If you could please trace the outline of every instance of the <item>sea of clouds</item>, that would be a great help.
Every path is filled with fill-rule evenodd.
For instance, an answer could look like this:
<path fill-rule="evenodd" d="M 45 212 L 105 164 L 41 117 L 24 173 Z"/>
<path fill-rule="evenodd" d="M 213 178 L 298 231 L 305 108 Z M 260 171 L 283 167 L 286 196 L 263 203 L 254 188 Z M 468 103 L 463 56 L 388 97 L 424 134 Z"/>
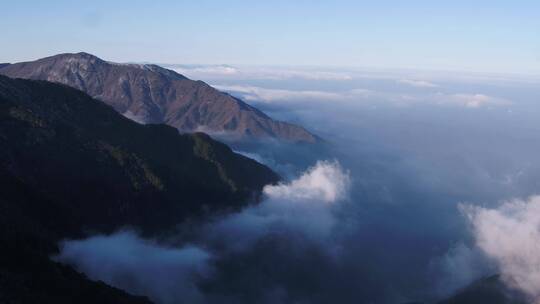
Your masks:
<path fill-rule="evenodd" d="M 94 236 L 81 240 L 66 240 L 56 260 L 73 265 L 93 279 L 101 280 L 133 293 L 147 295 L 158 303 L 405 303 L 409 301 L 434 302 L 483 277 L 499 273 L 508 288 L 518 289 L 534 301 L 539 300 L 540 260 L 540 200 L 535 195 L 540 192 L 540 126 L 540 79 L 532 76 L 508 75 L 484 75 L 476 73 L 264 67 L 199 66 L 173 66 L 190 78 L 201 79 L 258 107 L 273 117 L 301 124 L 325 140 L 318 146 L 288 144 L 273 140 L 252 142 L 228 141 L 234 150 L 269 166 L 286 178 L 282 184 L 264 187 L 264 201 L 238 212 L 187 227 L 180 222 L 177 234 L 145 240 L 127 228 L 115 234 Z"/>

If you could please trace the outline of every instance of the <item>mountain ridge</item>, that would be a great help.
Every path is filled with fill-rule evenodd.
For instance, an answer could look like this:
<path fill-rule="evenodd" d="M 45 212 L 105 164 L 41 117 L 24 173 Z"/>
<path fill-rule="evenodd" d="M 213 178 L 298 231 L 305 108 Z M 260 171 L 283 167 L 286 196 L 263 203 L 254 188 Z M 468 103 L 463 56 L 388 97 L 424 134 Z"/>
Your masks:
<path fill-rule="evenodd" d="M 265 185 L 278 182 L 280 178 L 270 169 L 250 159 L 235 153 L 227 146 L 214 140 L 205 134 L 180 134 L 175 128 L 164 125 L 140 125 L 122 116 L 110 106 L 68 86 L 44 81 L 16 79 L 0 76 L 0 185 L 0 243 L 2 247 L 0 258 L 0 303 L 134 303 L 151 303 L 146 298 L 133 296 L 99 282 L 93 282 L 71 268 L 54 262 L 50 258 L 58 253 L 58 243 L 67 238 L 82 238 L 95 234 L 110 233 L 125 227 L 132 227 L 144 235 L 150 236 L 167 231 L 188 220 L 196 220 L 239 209 L 258 200 Z"/>
<path fill-rule="evenodd" d="M 123 64 L 106 61 L 88 53 L 81 52 L 60 54 L 32 61 L 10 64 L 0 68 L 0 73 L 10 77 L 57 82 L 82 90 L 93 97 L 101 100 L 112 106 L 119 112 L 136 121 L 146 123 L 164 123 L 185 132 L 203 130 L 207 132 L 227 133 L 238 137 L 277 138 L 289 141 L 315 143 L 320 139 L 301 127 L 293 124 L 274 120 L 261 111 L 237 98 L 216 89 L 200 80 L 194 81 L 174 71 L 152 64 Z"/>

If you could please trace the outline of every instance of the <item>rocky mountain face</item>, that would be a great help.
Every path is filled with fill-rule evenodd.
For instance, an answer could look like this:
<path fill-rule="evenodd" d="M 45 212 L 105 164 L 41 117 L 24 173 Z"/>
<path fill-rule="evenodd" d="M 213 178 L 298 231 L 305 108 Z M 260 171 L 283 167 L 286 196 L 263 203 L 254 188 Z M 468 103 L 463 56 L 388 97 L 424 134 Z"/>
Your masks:
<path fill-rule="evenodd" d="M 133 226 L 148 235 L 168 228 L 189 218 L 197 218 L 242 207 L 249 201 L 256 201 L 264 185 L 277 182 L 280 178 L 267 167 L 233 152 L 225 145 L 213 140 L 205 134 L 181 134 L 174 128 L 164 125 L 140 125 L 120 115 L 111 107 L 73 88 L 48 82 L 16 79 L 0 76 L 0 185 L 0 241 L 2 248 L 0 259 L 0 303 L 148 303 L 147 299 L 132 296 L 99 282 L 91 282 L 71 268 L 52 262 L 49 257 L 57 252 L 57 244 L 61 239 L 83 237 L 91 234 L 111 232 L 123 226 Z"/>
<path fill-rule="evenodd" d="M 177 128 L 182 131 L 192 132 L 197 130 L 224 133 L 239 137 L 253 137 L 258 138 L 273 137 L 295 142 L 316 142 L 318 138 L 299 126 L 284 122 L 273 120 L 262 112 L 238 99 L 215 89 L 201 81 L 193 81 L 173 71 L 152 64 L 119 64 L 105 61 L 86 53 L 62 54 L 33 61 L 11 64 L 0 68 L 0 73 L 11 77 L 58 82 L 82 90 L 90 95 L 107 103 L 126 116 L 140 122 L 149 123 L 163 123 Z"/>

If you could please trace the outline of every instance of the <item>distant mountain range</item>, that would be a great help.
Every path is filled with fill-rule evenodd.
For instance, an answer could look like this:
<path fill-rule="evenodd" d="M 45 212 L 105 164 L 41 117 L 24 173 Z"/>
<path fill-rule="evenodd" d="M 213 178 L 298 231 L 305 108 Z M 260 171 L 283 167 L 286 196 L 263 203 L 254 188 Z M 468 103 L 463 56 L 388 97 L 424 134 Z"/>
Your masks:
<path fill-rule="evenodd" d="M 78 238 L 97 233 L 107 233 L 126 226 L 131 226 L 148 235 L 170 229 L 183 221 L 238 209 L 259 199 L 263 185 L 279 182 L 279 177 L 270 169 L 250 159 L 235 153 L 231 149 L 202 133 L 180 134 L 174 127 L 152 124 L 140 125 L 122 116 L 111 107 L 78 90 L 52 82 L 16 79 L 0 76 L 0 268 L 0 303 L 148 303 L 148 299 L 132 296 L 99 282 L 92 282 L 70 268 L 51 261 L 50 257 L 58 252 L 57 243 L 65 238 Z"/>
<path fill-rule="evenodd" d="M 74 54 L 61 54 L 29 62 L 24 62 L 0 66 L 0 73 L 10 77 L 58 82 L 78 89 L 113 106 L 117 111 L 134 120 L 145 123 L 163 123 L 177 128 L 182 131 L 192 132 L 198 130 L 210 132 L 224 133 L 239 137 L 267 138 L 271 137 L 296 142 L 315 143 L 318 138 L 300 126 L 284 122 L 274 120 L 262 112 L 240 100 L 226 93 L 218 91 L 202 81 L 193 81 L 173 71 L 151 64 L 121 64 L 109 62 L 87 53 L 78 53 Z"/>

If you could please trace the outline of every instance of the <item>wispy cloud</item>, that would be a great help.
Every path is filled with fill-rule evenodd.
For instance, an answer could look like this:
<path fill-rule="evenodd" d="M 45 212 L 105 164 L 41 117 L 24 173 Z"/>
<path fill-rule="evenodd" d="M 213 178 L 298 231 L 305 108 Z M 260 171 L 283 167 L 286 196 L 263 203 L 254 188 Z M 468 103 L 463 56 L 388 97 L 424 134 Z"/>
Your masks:
<path fill-rule="evenodd" d="M 306 80 L 325 80 L 344 81 L 351 80 L 354 78 L 347 72 L 323 70 L 314 68 L 291 68 L 269 67 L 251 67 L 245 66 L 239 67 L 235 67 L 227 65 L 163 65 L 166 67 L 174 70 L 190 78 L 203 79 L 248 79 L 271 80 L 303 79 Z"/>
<path fill-rule="evenodd" d="M 226 65 L 214 65 L 192 66 L 178 66 L 168 66 L 177 72 L 188 76 L 193 75 L 204 75 L 209 76 L 213 75 L 218 76 L 227 76 L 236 75 L 240 73 L 238 69 L 234 67 Z"/>
<path fill-rule="evenodd" d="M 212 85 L 216 88 L 220 90 L 235 93 L 239 93 L 243 99 L 250 101 L 263 101 L 270 102 L 275 101 L 298 100 L 338 100 L 343 99 L 343 94 L 332 92 L 309 90 L 300 90 L 300 91 L 280 89 L 271 89 L 253 86 L 247 86 L 235 85 L 231 86 L 223 85 Z"/>
<path fill-rule="evenodd" d="M 415 87 L 420 88 L 435 88 L 440 86 L 434 83 L 422 80 L 403 79 L 396 81 L 399 83 L 404 84 Z"/>
<path fill-rule="evenodd" d="M 372 80 L 387 80 L 417 88 L 436 88 L 441 87 L 440 82 L 488 83 L 507 86 L 519 83 L 530 83 L 539 84 L 540 78 L 536 75 L 525 75 L 482 73 L 451 71 L 440 71 L 404 69 L 380 69 L 349 67 L 336 68 L 326 67 L 280 66 L 262 66 L 213 64 L 190 65 L 186 64 L 160 64 L 165 67 L 176 71 L 188 77 L 207 81 L 220 79 L 221 80 L 304 80 L 331 81 L 339 81 L 348 82 L 365 79 Z"/>
<path fill-rule="evenodd" d="M 146 124 L 147 120 L 146 116 L 144 115 L 138 115 L 128 110 L 127 112 L 122 113 L 123 116 L 140 124 Z"/>
<path fill-rule="evenodd" d="M 283 79 L 298 78 L 310 80 L 352 80 L 352 76 L 346 73 L 342 72 L 335 72 L 315 70 L 307 70 L 285 69 L 262 69 L 252 70 L 253 75 L 252 76 L 263 79 L 275 79 L 279 80 Z"/>
<path fill-rule="evenodd" d="M 509 100 L 484 94 L 456 93 L 445 93 L 441 92 L 431 93 L 420 93 L 416 94 L 395 92 L 386 92 L 360 88 L 356 89 L 341 91 L 296 90 L 276 89 L 265 88 L 247 85 L 212 85 L 217 89 L 228 92 L 248 101 L 271 102 L 304 101 L 319 101 L 350 102 L 369 101 L 400 105 L 427 104 L 454 106 L 472 108 L 476 108 L 488 106 L 498 106 L 512 104 Z"/>
<path fill-rule="evenodd" d="M 511 104 L 511 102 L 502 98 L 495 97 L 482 94 L 448 94 L 438 93 L 434 96 L 436 101 L 441 104 L 452 104 L 466 107 L 471 108 L 478 108 L 484 106 L 488 106 L 507 105 Z"/>
<path fill-rule="evenodd" d="M 81 240 L 68 240 L 63 242 L 60 247 L 61 251 L 59 255 L 53 258 L 57 261 L 75 266 L 78 271 L 82 271 L 93 280 L 100 280 L 134 294 L 148 296 L 157 303 L 178 303 L 180 299 L 190 303 L 202 303 L 202 295 L 194 282 L 194 278 L 209 276 L 212 270 L 209 262 L 212 257 L 208 252 L 195 246 L 188 246 L 177 248 L 161 244 L 151 240 L 141 239 L 136 233 L 129 231 L 121 231 L 111 235 L 100 235 Z"/>

